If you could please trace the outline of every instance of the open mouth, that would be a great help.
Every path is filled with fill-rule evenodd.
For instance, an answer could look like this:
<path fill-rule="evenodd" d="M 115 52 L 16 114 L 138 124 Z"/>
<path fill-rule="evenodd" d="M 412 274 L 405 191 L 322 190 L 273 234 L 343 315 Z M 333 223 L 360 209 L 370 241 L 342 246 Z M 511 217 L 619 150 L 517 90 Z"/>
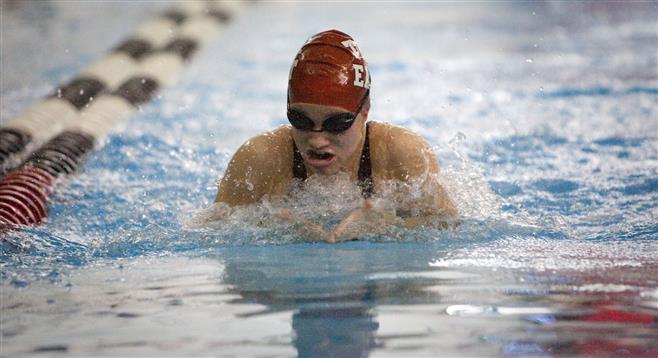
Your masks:
<path fill-rule="evenodd" d="M 328 160 L 334 157 L 335 155 L 331 153 L 323 152 L 312 151 L 308 151 L 307 153 L 309 158 L 319 160 Z"/>
<path fill-rule="evenodd" d="M 305 153 L 308 164 L 318 167 L 328 166 L 328 165 L 332 164 L 337 155 L 327 152 L 310 150 Z"/>

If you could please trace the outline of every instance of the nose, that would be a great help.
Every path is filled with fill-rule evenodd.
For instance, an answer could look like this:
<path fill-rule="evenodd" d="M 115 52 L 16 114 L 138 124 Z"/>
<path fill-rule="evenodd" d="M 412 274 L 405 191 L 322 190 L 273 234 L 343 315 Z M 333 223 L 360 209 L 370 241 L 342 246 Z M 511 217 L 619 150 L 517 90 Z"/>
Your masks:
<path fill-rule="evenodd" d="M 326 147 L 330 144 L 330 140 L 324 132 L 309 132 L 308 135 L 308 143 L 311 148 L 315 150 L 320 149 Z"/>

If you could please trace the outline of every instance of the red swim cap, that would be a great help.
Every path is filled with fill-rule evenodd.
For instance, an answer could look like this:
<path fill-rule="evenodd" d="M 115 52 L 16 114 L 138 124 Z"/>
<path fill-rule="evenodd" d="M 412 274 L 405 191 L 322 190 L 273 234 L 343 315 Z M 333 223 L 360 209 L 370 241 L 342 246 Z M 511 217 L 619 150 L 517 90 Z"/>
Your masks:
<path fill-rule="evenodd" d="M 342 32 L 335 30 L 328 30 L 317 34 L 309 38 L 297 54 L 292 65 L 289 78 L 288 103 L 307 103 L 341 107 L 352 112 L 356 111 L 370 85 L 370 77 L 366 62 L 353 38 Z"/>

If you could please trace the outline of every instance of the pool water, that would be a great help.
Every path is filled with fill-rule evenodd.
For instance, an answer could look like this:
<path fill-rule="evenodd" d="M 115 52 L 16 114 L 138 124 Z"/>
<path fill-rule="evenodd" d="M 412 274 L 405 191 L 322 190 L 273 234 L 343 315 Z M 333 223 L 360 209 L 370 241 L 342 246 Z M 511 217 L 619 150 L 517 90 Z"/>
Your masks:
<path fill-rule="evenodd" d="M 0 245 L 1 355 L 109 355 L 492 356 L 615 355 L 652 356 L 658 355 L 658 3 L 587 2 L 361 3 L 316 4 L 267 2 L 250 4 L 222 33 L 197 55 L 176 84 L 165 90 L 87 157 L 81 171 L 59 182 L 46 223 L 6 235 Z M 442 170 L 442 180 L 462 214 L 463 224 L 455 230 L 397 229 L 340 244 L 306 243 L 280 225 L 256 226 L 268 206 L 248 208 L 223 221 L 197 224 L 212 211 L 217 182 L 236 148 L 251 136 L 285 123 L 286 82 L 291 59 L 309 34 L 334 27 L 354 35 L 368 61 L 373 81 L 371 119 L 398 124 L 420 133 L 435 148 Z M 1 7 L 0 121 L 5 122 L 92 63 L 137 28 L 141 22 L 169 8 L 170 2 L 4 2 Z M 300 195 L 299 210 L 321 217 L 357 206 L 359 200 L 327 191 L 320 206 L 311 195 Z"/>

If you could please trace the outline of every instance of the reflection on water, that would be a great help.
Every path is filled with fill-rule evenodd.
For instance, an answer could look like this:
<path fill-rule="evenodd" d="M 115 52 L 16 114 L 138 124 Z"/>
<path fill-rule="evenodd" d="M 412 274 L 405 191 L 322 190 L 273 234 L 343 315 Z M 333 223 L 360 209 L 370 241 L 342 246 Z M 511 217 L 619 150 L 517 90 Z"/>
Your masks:
<path fill-rule="evenodd" d="M 296 254 L 270 248 L 252 248 L 222 255 L 225 262 L 224 283 L 230 284 L 230 292 L 240 296 L 231 302 L 264 304 L 264 309 L 249 315 L 267 314 L 278 311 L 292 311 L 293 344 L 301 356 L 365 356 L 374 351 L 415 355 L 441 351 L 457 354 L 616 354 L 626 352 L 639 356 L 655 353 L 657 348 L 658 306 L 656 287 L 646 287 L 642 279 L 649 272 L 656 272 L 657 267 L 637 269 L 622 268 L 609 272 L 594 272 L 589 275 L 579 272 L 515 272 L 507 269 L 496 273 L 484 271 L 457 271 L 446 268 L 430 269 L 428 263 L 447 252 L 429 250 L 424 246 L 407 246 L 405 251 L 388 252 L 389 245 L 370 245 L 366 251 L 357 244 L 353 247 L 333 248 L 314 246 L 296 248 Z M 305 267 L 305 272 L 295 272 L 295 267 Z M 264 261 L 253 261 L 258 256 Z"/>
<path fill-rule="evenodd" d="M 292 327 L 295 333 L 294 344 L 299 355 L 305 357 L 329 356 L 342 357 L 359 357 L 366 356 L 371 349 L 375 347 L 375 335 L 379 325 L 375 317 L 370 311 L 369 306 L 337 309 L 301 309 L 292 316 Z"/>
<path fill-rule="evenodd" d="M 240 295 L 233 303 L 258 303 L 267 307 L 264 311 L 251 314 L 260 314 L 284 310 L 293 312 L 291 325 L 294 332 L 293 344 L 300 356 L 331 356 L 342 357 L 365 356 L 376 347 L 376 336 L 379 325 L 376 312 L 377 305 L 387 302 L 413 302 L 419 300 L 431 302 L 436 294 L 422 290 L 431 281 L 414 279 L 413 276 L 403 279 L 391 278 L 378 279 L 373 274 L 390 265 L 405 259 L 387 254 L 381 256 L 386 261 L 367 259 L 371 255 L 376 255 L 384 249 L 373 246 L 373 253 L 353 248 L 333 248 L 315 245 L 298 247 L 292 256 L 287 249 L 259 248 L 249 249 L 246 258 L 244 248 L 234 255 L 229 253 L 222 257 L 225 261 L 224 282 L 231 285 L 230 292 Z M 263 257 L 263 261 L 254 262 L 252 257 Z M 304 268 L 305 272 L 295 272 L 298 267 Z"/>
<path fill-rule="evenodd" d="M 658 267 L 647 262 L 638 267 L 614 266 L 575 270 L 565 267 L 548 270 L 440 266 L 455 254 L 455 247 L 440 242 L 394 243 L 351 242 L 338 245 L 302 244 L 222 247 L 191 252 L 187 255 L 110 260 L 71 271 L 60 283 L 36 282 L 25 288 L 5 287 L 2 292 L 2 317 L 3 355 L 63 352 L 73 355 L 141 354 L 156 355 L 202 355 L 353 356 L 384 355 L 407 356 L 448 355 L 612 355 L 655 356 L 658 348 L 658 285 L 645 277 L 657 277 Z M 581 253 L 582 259 L 594 259 L 599 253 Z"/>

